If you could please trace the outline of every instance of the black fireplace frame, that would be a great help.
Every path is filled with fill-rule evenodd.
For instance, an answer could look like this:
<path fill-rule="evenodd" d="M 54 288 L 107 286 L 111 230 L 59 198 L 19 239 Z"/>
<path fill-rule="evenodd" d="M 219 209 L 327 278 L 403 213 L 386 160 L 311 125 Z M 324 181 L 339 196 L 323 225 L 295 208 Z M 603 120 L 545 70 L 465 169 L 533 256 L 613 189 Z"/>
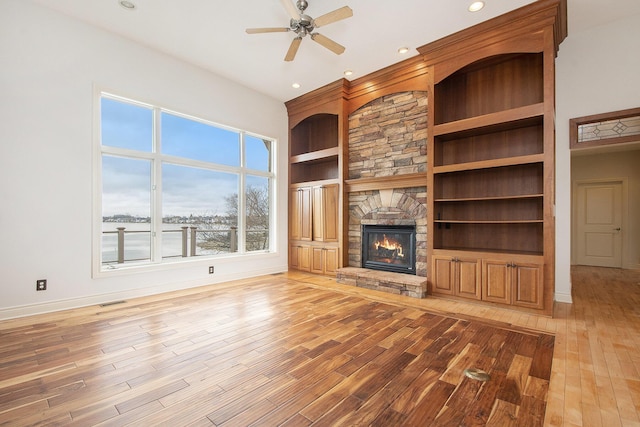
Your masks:
<path fill-rule="evenodd" d="M 391 225 L 369 224 L 363 224 L 361 228 L 361 263 L 363 268 L 392 272 L 416 275 L 416 227 L 412 225 Z M 374 234 L 402 234 L 409 235 L 409 241 L 410 247 L 404 252 L 409 254 L 409 260 L 402 265 L 373 261 L 368 259 L 368 249 L 371 243 L 369 238 Z"/>

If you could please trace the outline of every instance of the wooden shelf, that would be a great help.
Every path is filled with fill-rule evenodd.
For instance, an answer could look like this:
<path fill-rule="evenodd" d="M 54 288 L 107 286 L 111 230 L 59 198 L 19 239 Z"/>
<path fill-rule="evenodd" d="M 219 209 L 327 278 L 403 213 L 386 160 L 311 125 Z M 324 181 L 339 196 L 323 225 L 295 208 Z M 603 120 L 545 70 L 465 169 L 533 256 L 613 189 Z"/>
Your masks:
<path fill-rule="evenodd" d="M 330 157 L 334 157 L 339 155 L 339 147 L 333 147 L 331 148 L 325 149 L 306 153 L 293 156 L 290 157 L 290 163 L 299 163 L 312 162 L 323 161 Z"/>
<path fill-rule="evenodd" d="M 532 199 L 543 198 L 543 194 L 519 194 L 521 195 L 505 196 L 481 197 L 453 198 L 444 198 L 434 199 L 435 202 L 467 202 L 480 201 L 507 200 L 528 199 Z"/>
<path fill-rule="evenodd" d="M 311 161 L 290 164 L 290 179 L 291 183 L 300 183 L 314 181 L 334 179 L 339 179 L 338 155 L 333 156 L 317 158 Z"/>
<path fill-rule="evenodd" d="M 534 154 L 536 155 L 531 155 L 505 158 L 464 163 L 455 164 L 443 166 L 436 166 L 432 169 L 434 174 L 439 174 L 483 169 L 530 164 L 536 163 L 540 163 L 544 161 L 544 154 Z"/>
<path fill-rule="evenodd" d="M 544 111 L 544 103 L 534 104 L 479 116 L 436 125 L 434 127 L 434 136 L 440 136 L 445 135 L 453 137 L 460 137 L 473 131 L 473 134 L 489 133 L 504 130 L 531 125 L 532 124 L 541 121 Z"/>
<path fill-rule="evenodd" d="M 543 255 L 539 252 L 533 251 L 513 250 L 511 251 L 506 251 L 502 250 L 498 251 L 491 249 L 487 248 L 471 249 L 459 247 L 444 247 L 442 248 L 434 249 L 433 252 L 434 255 L 447 255 L 454 251 L 457 255 L 461 253 L 479 257 L 484 256 L 488 254 L 493 254 L 500 255 L 505 254 L 518 256 L 535 257 L 540 257 Z"/>
<path fill-rule="evenodd" d="M 442 219 L 440 220 L 434 220 L 435 224 L 436 223 L 460 224 L 522 224 L 539 223 L 543 223 L 543 219 L 537 220 L 452 220 Z"/>

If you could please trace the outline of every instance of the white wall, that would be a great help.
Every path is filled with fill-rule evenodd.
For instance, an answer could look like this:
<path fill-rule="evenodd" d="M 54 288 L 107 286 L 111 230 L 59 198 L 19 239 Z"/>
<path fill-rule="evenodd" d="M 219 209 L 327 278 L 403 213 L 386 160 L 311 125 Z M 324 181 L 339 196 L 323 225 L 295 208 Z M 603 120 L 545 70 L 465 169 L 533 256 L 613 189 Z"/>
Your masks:
<path fill-rule="evenodd" d="M 286 218 L 287 113 L 283 103 L 195 67 L 44 8 L 19 0 L 3 0 L 0 16 L 0 221 L 0 319 L 88 304 L 282 271 L 287 269 L 286 228 L 281 221 L 277 237 L 277 254 L 248 256 L 192 263 L 188 266 L 157 272 L 91 279 L 93 144 L 92 112 L 94 84 L 116 93 L 277 139 L 279 194 L 276 216 Z M 35 292 L 35 281 L 41 278 L 48 279 L 48 291 Z M 210 276 L 206 268 L 215 264 L 216 273 Z"/>
<path fill-rule="evenodd" d="M 573 182 L 584 180 L 613 179 L 626 178 L 628 186 L 626 195 L 628 202 L 624 215 L 627 221 L 623 226 L 623 255 L 622 264 L 623 268 L 640 269 L 640 149 L 631 151 L 575 156 L 572 159 L 571 169 Z M 572 236 L 575 244 L 575 227 L 574 225 Z M 574 252 L 573 258 L 575 262 L 576 255 Z M 575 211 L 572 219 L 575 220 Z"/>
<path fill-rule="evenodd" d="M 578 33 L 572 33 L 571 24 L 569 20 L 569 37 L 561 44 L 556 64 L 556 181 L 556 301 L 571 302 L 570 266 L 571 262 L 571 159 L 569 147 L 569 120 L 572 118 L 636 107 L 640 107 L 640 54 L 640 20 L 640 16 L 636 15 Z"/>

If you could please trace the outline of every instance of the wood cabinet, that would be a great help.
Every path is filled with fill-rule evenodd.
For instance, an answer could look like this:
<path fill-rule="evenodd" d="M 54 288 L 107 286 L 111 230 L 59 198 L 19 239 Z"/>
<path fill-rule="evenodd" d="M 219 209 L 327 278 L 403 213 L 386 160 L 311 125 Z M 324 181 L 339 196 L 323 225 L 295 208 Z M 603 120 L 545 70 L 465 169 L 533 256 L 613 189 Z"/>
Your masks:
<path fill-rule="evenodd" d="M 289 252 L 289 263 L 291 268 L 304 271 L 311 271 L 311 245 L 291 244 Z"/>
<path fill-rule="evenodd" d="M 338 231 L 339 217 L 338 212 L 339 186 L 334 184 L 309 187 L 295 187 L 290 192 L 290 243 L 289 264 L 290 268 L 322 274 L 335 274 L 339 264 L 339 248 L 337 244 L 339 237 Z"/>
<path fill-rule="evenodd" d="M 543 265 L 541 260 L 537 262 L 534 260 L 530 261 L 502 259 L 483 259 L 482 264 L 482 288 L 484 300 L 493 302 L 537 309 L 541 309 L 543 305 L 542 295 L 543 289 Z"/>
<path fill-rule="evenodd" d="M 339 258 L 339 250 L 336 246 L 322 247 L 314 246 L 311 250 L 311 272 L 319 274 L 335 274 L 338 268 Z"/>
<path fill-rule="evenodd" d="M 481 278 L 480 269 L 481 263 L 477 258 L 469 257 L 460 257 L 453 255 L 434 255 L 432 259 L 433 267 L 433 286 L 432 293 L 437 294 L 451 295 L 478 300 L 482 298 Z"/>
<path fill-rule="evenodd" d="M 554 62 L 559 43 L 566 37 L 566 0 L 542 0 L 419 48 L 428 66 L 430 80 L 428 130 L 428 247 L 432 254 L 444 251 L 455 251 L 455 258 L 475 257 L 483 261 L 482 300 L 542 310 L 550 314 L 553 308 L 554 222 L 554 100 Z M 437 257 L 431 256 L 432 281 L 440 281 Z M 508 260 L 522 256 L 541 261 L 528 264 Z M 434 282 L 432 287 L 436 293 L 443 285 Z"/>
<path fill-rule="evenodd" d="M 543 305 L 542 295 L 543 289 L 543 258 L 538 256 L 515 256 L 497 254 L 475 253 L 464 251 L 437 251 L 432 257 L 432 293 L 436 295 L 447 295 L 482 301 L 536 309 L 541 309 Z"/>
<path fill-rule="evenodd" d="M 312 214 L 313 233 L 312 234 L 314 241 L 331 242 L 338 242 L 338 216 L 339 186 L 336 184 L 317 186 L 313 187 Z"/>
<path fill-rule="evenodd" d="M 312 189 L 309 187 L 297 187 L 290 190 L 290 239 L 308 241 L 312 240 Z"/>
<path fill-rule="evenodd" d="M 321 274 L 335 274 L 337 269 L 342 266 L 341 249 L 344 239 L 343 165 L 345 158 L 343 147 L 347 126 L 345 117 L 346 103 L 343 96 L 347 81 L 342 80 L 299 97 L 285 103 L 289 114 L 289 207 L 290 217 L 289 222 L 290 268 L 299 269 Z"/>

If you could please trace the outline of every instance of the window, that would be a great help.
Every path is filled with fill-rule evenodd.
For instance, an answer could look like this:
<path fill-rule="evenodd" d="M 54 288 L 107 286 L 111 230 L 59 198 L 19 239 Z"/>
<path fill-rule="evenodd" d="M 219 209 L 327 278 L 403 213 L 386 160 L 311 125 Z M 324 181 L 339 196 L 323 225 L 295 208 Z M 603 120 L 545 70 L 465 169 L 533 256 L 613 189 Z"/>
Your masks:
<path fill-rule="evenodd" d="M 135 102 L 103 93 L 100 97 L 100 189 L 101 193 L 100 262 L 101 270 L 116 269 L 123 266 L 157 264 L 201 257 L 269 251 L 272 240 L 271 211 L 275 176 L 273 169 L 274 140 L 163 109 L 159 107 Z"/>

